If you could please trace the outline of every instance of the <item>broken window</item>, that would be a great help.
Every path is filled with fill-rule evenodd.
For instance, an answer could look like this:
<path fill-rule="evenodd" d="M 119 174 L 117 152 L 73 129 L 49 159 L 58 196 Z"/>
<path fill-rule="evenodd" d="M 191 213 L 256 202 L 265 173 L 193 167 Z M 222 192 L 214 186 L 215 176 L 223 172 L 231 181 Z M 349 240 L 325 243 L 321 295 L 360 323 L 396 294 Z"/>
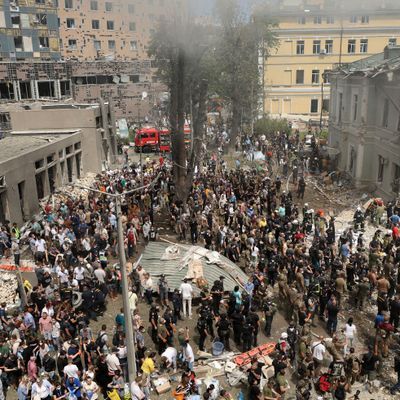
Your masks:
<path fill-rule="evenodd" d="M 43 48 L 48 49 L 49 47 L 49 38 L 47 37 L 39 37 L 39 46 L 42 50 Z"/>
<path fill-rule="evenodd" d="M 320 54 L 321 50 L 321 41 L 319 40 L 314 40 L 313 43 L 313 54 Z"/>
<path fill-rule="evenodd" d="M 338 118 L 338 122 L 341 122 L 342 120 L 342 114 L 343 98 L 343 94 L 341 93 L 339 93 L 339 107 Z"/>
<path fill-rule="evenodd" d="M 328 99 L 323 99 L 322 104 L 322 111 L 327 112 L 329 112 L 330 100 Z"/>
<path fill-rule="evenodd" d="M 77 179 L 80 179 L 81 177 L 81 153 L 77 154 L 76 155 L 75 157 L 76 165 Z"/>
<path fill-rule="evenodd" d="M 378 174 L 377 178 L 378 182 L 383 182 L 384 176 L 385 163 L 385 159 L 380 155 L 378 157 Z"/>
<path fill-rule="evenodd" d="M 36 186 L 37 190 L 38 200 L 40 200 L 44 198 L 44 170 L 43 172 L 36 174 L 35 178 L 36 180 Z"/>
<path fill-rule="evenodd" d="M 368 39 L 361 39 L 360 42 L 360 53 L 367 53 L 368 51 Z"/>
<path fill-rule="evenodd" d="M 356 161 L 357 154 L 354 148 L 352 147 L 351 146 L 350 154 L 349 171 L 349 172 L 353 174 L 353 176 L 354 176 Z"/>
<path fill-rule="evenodd" d="M 12 83 L 8 82 L 1 82 L 0 85 L 0 98 L 3 99 L 14 99 L 14 87 Z"/>
<path fill-rule="evenodd" d="M 98 20 L 92 20 L 92 29 L 100 29 L 100 21 Z"/>
<path fill-rule="evenodd" d="M 108 20 L 107 23 L 107 30 L 114 30 L 114 21 Z"/>
<path fill-rule="evenodd" d="M 63 80 L 61 81 L 60 82 L 60 86 L 61 96 L 71 96 L 70 80 Z"/>
<path fill-rule="evenodd" d="M 139 79 L 139 75 L 131 75 L 130 78 L 130 82 L 134 83 L 138 83 L 140 78 Z"/>
<path fill-rule="evenodd" d="M 7 131 L 11 130 L 11 124 L 10 113 L 8 112 L 1 112 L 0 115 L 0 130 L 3 131 Z"/>
<path fill-rule="evenodd" d="M 320 75 L 320 71 L 318 70 L 312 70 L 312 84 L 319 84 Z"/>
<path fill-rule="evenodd" d="M 44 165 L 44 159 L 42 159 L 35 162 L 35 169 L 39 169 L 43 167 Z"/>
<path fill-rule="evenodd" d="M 396 46 L 397 44 L 397 39 L 395 38 L 389 38 L 388 43 L 389 46 Z"/>
<path fill-rule="evenodd" d="M 333 52 L 333 40 L 326 40 L 325 43 L 325 50 L 326 54 L 332 54 Z"/>
<path fill-rule="evenodd" d="M 324 70 L 323 75 L 322 73 L 323 79 L 324 84 L 329 84 L 330 82 L 330 72 L 332 71 L 328 70 Z"/>
<path fill-rule="evenodd" d="M 64 5 L 66 9 L 72 9 L 73 7 L 73 0 L 64 0 Z"/>
<path fill-rule="evenodd" d="M 56 166 L 53 166 L 48 169 L 48 173 L 49 185 L 50 193 L 53 194 L 56 188 Z"/>
<path fill-rule="evenodd" d="M 56 97 L 55 94 L 55 88 L 54 81 L 39 81 L 38 84 L 38 89 L 39 97 L 44 97 L 49 98 Z"/>
<path fill-rule="evenodd" d="M 36 4 L 45 4 L 45 0 L 36 0 L 36 2 L 35 0 Z"/>
<path fill-rule="evenodd" d="M 0 222 L 3 223 L 8 219 L 6 215 L 7 206 L 6 193 L 0 193 Z"/>
<path fill-rule="evenodd" d="M 70 50 L 76 50 L 77 48 L 77 40 L 75 39 L 69 39 L 68 42 L 68 46 Z"/>
<path fill-rule="evenodd" d="M 15 35 L 14 40 L 15 51 L 20 51 L 20 52 L 24 51 L 23 43 L 23 39 L 22 36 L 16 36 Z"/>
<path fill-rule="evenodd" d="M 358 94 L 354 94 L 353 99 L 353 121 L 356 121 L 357 117 L 358 105 Z"/>
<path fill-rule="evenodd" d="M 36 15 L 34 20 L 36 24 L 44 26 L 47 26 L 47 14 L 41 13 L 36 14 Z"/>
<path fill-rule="evenodd" d="M 4 174 L 3 176 L 0 176 L 0 189 L 5 189 L 6 187 L 6 182 Z"/>
<path fill-rule="evenodd" d="M 386 98 L 384 101 L 383 110 L 382 125 L 385 129 L 386 128 L 388 127 L 389 115 L 389 99 Z"/>
<path fill-rule="evenodd" d="M 19 83 L 20 89 L 21 99 L 31 99 L 32 97 L 31 86 L 31 82 L 29 81 L 20 81 Z"/>
<path fill-rule="evenodd" d="M 15 28 L 20 28 L 21 19 L 20 14 L 11 14 L 11 19 L 12 27 Z"/>
<path fill-rule="evenodd" d="M 137 51 L 137 42 L 135 39 L 134 41 L 130 41 L 130 50 L 133 51 Z"/>
<path fill-rule="evenodd" d="M 108 49 L 111 50 L 115 50 L 115 40 L 108 40 Z"/>
<path fill-rule="evenodd" d="M 97 40 L 94 40 L 94 47 L 96 51 L 100 51 L 101 49 L 101 41 Z"/>
<path fill-rule="evenodd" d="M 393 163 L 393 174 L 392 191 L 397 194 L 399 194 L 400 192 L 400 165 Z"/>
<path fill-rule="evenodd" d="M 67 28 L 75 28 L 75 19 L 73 18 L 67 18 L 66 20 Z"/>
<path fill-rule="evenodd" d="M 25 220 L 24 202 L 25 194 L 25 181 L 21 181 L 23 182 L 18 183 L 18 191 L 19 199 L 21 214 L 22 215 L 24 220 Z"/>
<path fill-rule="evenodd" d="M 348 52 L 349 54 L 354 53 L 355 53 L 356 49 L 356 40 L 352 39 L 351 39 L 349 40 L 348 41 Z"/>
<path fill-rule="evenodd" d="M 67 159 L 67 169 L 68 181 L 70 184 L 73 180 L 73 158 L 71 157 Z"/>

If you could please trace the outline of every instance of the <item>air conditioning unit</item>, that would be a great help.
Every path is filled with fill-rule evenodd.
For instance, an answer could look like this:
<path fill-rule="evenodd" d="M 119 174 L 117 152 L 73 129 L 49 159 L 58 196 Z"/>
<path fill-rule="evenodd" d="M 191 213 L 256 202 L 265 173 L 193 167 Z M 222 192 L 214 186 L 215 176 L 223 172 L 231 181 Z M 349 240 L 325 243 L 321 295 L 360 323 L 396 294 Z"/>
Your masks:
<path fill-rule="evenodd" d="M 326 49 L 321 49 L 320 54 L 322 55 L 326 55 L 327 53 Z"/>
<path fill-rule="evenodd" d="M 12 3 L 10 3 L 10 11 L 13 12 L 19 12 L 20 10 L 18 6 Z"/>

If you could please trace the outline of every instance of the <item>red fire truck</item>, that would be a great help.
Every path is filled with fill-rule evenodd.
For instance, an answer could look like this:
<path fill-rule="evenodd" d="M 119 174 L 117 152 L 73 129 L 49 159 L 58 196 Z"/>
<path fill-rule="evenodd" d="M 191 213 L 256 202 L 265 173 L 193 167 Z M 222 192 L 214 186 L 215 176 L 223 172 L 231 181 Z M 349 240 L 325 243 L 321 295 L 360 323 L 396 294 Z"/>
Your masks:
<path fill-rule="evenodd" d="M 158 129 L 153 127 L 151 128 L 144 128 L 137 131 L 135 137 L 135 151 L 144 153 L 153 152 L 171 152 L 171 135 L 170 131 L 166 128 Z M 189 125 L 185 125 L 184 131 L 185 139 L 185 144 L 188 149 L 190 147 L 191 137 L 191 129 Z"/>
<path fill-rule="evenodd" d="M 137 131 L 135 137 L 135 152 L 141 152 L 145 153 L 154 152 L 158 151 L 159 147 L 159 129 L 152 127 L 154 128 L 143 128 Z"/>

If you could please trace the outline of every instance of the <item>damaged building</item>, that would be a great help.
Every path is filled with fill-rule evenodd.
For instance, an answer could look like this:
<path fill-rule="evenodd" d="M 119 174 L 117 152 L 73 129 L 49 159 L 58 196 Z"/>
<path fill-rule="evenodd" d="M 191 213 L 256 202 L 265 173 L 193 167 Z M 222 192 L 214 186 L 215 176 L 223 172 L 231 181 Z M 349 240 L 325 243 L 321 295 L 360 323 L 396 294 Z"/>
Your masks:
<path fill-rule="evenodd" d="M 2 113 L 7 113 L 11 131 L 10 135 L 1 140 L 0 151 L 0 223 L 6 219 L 21 224 L 39 211 L 39 201 L 53 193 L 58 187 L 71 183 L 89 173 L 99 173 L 109 168 L 116 158 L 115 120 L 110 107 L 107 103 L 91 104 L 64 104 L 60 103 L 46 104 L 36 102 L 29 105 L 25 103 L 10 104 L 4 107 Z"/>
<path fill-rule="evenodd" d="M 153 76 L 153 70 L 150 60 L 137 61 L 89 61 L 85 62 L 71 61 L 43 62 L 39 63 L 25 62 L 0 62 L 0 112 L 2 103 L 25 101 L 57 101 L 71 99 L 79 103 L 97 103 L 100 98 L 105 99 L 114 108 L 116 118 L 125 118 L 132 121 L 147 114 L 164 89 L 161 84 L 156 82 Z M 149 94 L 143 102 L 141 94 L 144 90 Z"/>
<path fill-rule="evenodd" d="M 340 150 L 339 169 L 347 171 L 358 185 L 368 185 L 371 190 L 386 198 L 391 199 L 400 195 L 400 46 L 387 46 L 382 53 L 348 64 L 339 65 L 330 75 L 331 81 L 331 99 L 329 131 L 329 145 Z"/>
<path fill-rule="evenodd" d="M 37 61 L 46 60 L 58 60 L 61 56 L 60 50 L 59 31 L 57 9 L 53 0 L 0 0 L 0 59 L 17 61 L 22 60 L 33 60 Z"/>

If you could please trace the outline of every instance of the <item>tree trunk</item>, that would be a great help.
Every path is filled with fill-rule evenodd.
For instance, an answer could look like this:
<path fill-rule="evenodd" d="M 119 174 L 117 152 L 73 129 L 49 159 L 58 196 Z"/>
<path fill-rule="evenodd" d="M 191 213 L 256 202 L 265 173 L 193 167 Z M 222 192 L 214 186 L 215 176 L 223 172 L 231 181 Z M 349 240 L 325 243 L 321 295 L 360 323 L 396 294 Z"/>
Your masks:
<path fill-rule="evenodd" d="M 186 199 L 188 195 L 192 186 L 193 181 L 193 177 L 196 167 L 200 168 L 204 128 L 204 123 L 206 119 L 206 103 L 208 88 L 208 83 L 206 80 L 202 80 L 199 87 L 197 112 L 192 124 L 193 134 L 193 145 L 186 178 L 185 191 Z"/>
<path fill-rule="evenodd" d="M 176 167 L 174 170 L 175 174 L 174 175 L 176 192 L 175 193 L 178 200 L 185 201 L 184 196 L 187 170 L 186 163 L 187 160 L 186 153 L 184 132 L 185 116 L 185 85 L 184 87 L 185 79 L 185 52 L 180 48 L 178 54 L 177 77 L 177 120 L 176 145 L 175 149 L 176 151 Z"/>
<path fill-rule="evenodd" d="M 229 146 L 230 148 L 234 148 L 235 146 L 237 137 L 239 133 L 240 122 L 241 118 L 241 112 L 240 101 L 236 98 L 234 98 L 232 104 L 232 124 L 231 129 L 230 142 Z"/>

